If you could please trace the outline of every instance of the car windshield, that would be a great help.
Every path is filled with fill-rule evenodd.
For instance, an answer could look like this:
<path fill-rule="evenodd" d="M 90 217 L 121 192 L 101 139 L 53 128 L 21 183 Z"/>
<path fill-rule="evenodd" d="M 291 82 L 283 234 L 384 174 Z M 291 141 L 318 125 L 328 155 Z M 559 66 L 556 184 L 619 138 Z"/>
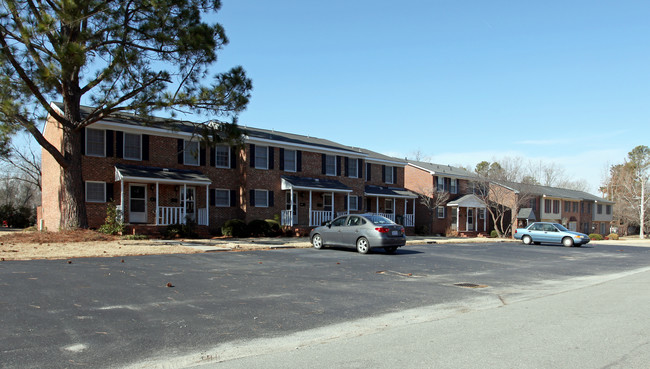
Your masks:
<path fill-rule="evenodd" d="M 371 222 L 376 225 L 389 224 L 393 224 L 393 222 L 389 219 L 382 216 L 374 215 L 366 215 L 365 217 Z"/>
<path fill-rule="evenodd" d="M 560 224 L 554 224 L 555 227 L 561 231 L 569 231 L 569 230 Z"/>

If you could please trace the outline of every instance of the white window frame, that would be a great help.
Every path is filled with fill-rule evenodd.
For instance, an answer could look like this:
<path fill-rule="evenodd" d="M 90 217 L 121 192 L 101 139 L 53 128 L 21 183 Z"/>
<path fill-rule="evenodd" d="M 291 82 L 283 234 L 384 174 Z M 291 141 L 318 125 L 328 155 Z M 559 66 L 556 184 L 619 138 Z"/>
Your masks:
<path fill-rule="evenodd" d="M 215 167 L 218 168 L 230 168 L 231 158 L 231 150 L 229 146 L 219 145 L 218 144 L 215 148 L 215 159 L 214 157 L 215 163 Z M 224 150 L 224 148 L 227 155 L 226 165 L 220 165 L 218 160 L 219 156 L 219 150 Z"/>
<path fill-rule="evenodd" d="M 393 214 L 394 204 L 395 206 L 395 200 L 391 198 L 386 198 L 384 202 L 384 212 L 387 214 Z M 390 207 L 389 205 L 390 203 Z"/>
<path fill-rule="evenodd" d="M 267 190 L 255 189 L 254 197 L 255 199 L 255 207 L 269 208 L 269 191 Z M 259 200 L 262 199 L 262 193 L 264 193 L 264 203 L 265 204 L 261 205 Z"/>
<path fill-rule="evenodd" d="M 136 134 L 124 132 L 123 137 L 123 158 L 129 160 L 134 160 L 141 161 L 142 159 L 142 135 L 140 134 Z M 138 152 L 138 157 L 129 157 L 127 154 L 127 136 L 137 136 L 138 138 L 138 148 L 139 154 Z"/>
<path fill-rule="evenodd" d="M 393 167 L 391 166 L 386 166 L 385 168 L 384 179 L 384 183 L 390 184 L 394 184 L 395 182 L 394 183 L 393 173 L 394 175 Z"/>
<path fill-rule="evenodd" d="M 479 207 L 478 212 L 479 219 L 485 219 L 485 217 L 486 209 L 484 208 L 480 208 Z"/>
<path fill-rule="evenodd" d="M 332 194 L 323 194 L 323 210 L 326 211 L 332 211 Z"/>
<path fill-rule="evenodd" d="M 349 207 L 349 211 L 358 211 L 358 196 L 356 195 L 350 195 L 348 199 Z"/>
<path fill-rule="evenodd" d="M 228 189 L 215 189 L 215 206 L 218 207 L 229 207 L 231 206 L 230 201 L 230 190 Z M 218 195 L 221 191 L 221 193 L 225 192 L 226 194 L 226 203 L 219 203 L 219 197 Z"/>
<path fill-rule="evenodd" d="M 186 165 L 195 166 L 199 166 L 200 164 L 200 145 L 198 141 L 192 141 L 184 140 L 184 164 Z M 194 158 L 194 157 L 191 152 L 191 148 L 187 146 L 191 144 L 192 145 L 196 145 L 196 163 L 188 161 L 188 154 L 190 158 Z"/>
<path fill-rule="evenodd" d="M 440 219 L 445 219 L 445 207 L 443 206 L 438 206 L 437 209 L 437 218 Z"/>
<path fill-rule="evenodd" d="M 86 181 L 85 184 L 85 200 L 86 202 L 97 203 L 105 203 L 106 201 L 106 182 L 96 181 Z M 89 196 L 90 191 L 89 190 L 88 186 L 89 184 L 96 185 L 101 185 L 102 187 L 102 195 L 103 193 L 101 200 L 97 199 L 90 199 Z"/>
<path fill-rule="evenodd" d="M 454 178 L 451 178 L 450 181 L 450 193 L 453 194 L 457 194 L 458 192 L 458 179 Z"/>
<path fill-rule="evenodd" d="M 337 159 L 335 155 L 326 155 L 325 160 L 325 171 L 327 176 L 336 176 L 337 174 Z M 332 163 L 331 167 L 333 168 L 333 172 L 329 172 L 330 165 L 329 161 L 330 161 L 331 158 Z"/>
<path fill-rule="evenodd" d="M 439 176 L 437 178 L 437 182 L 436 187 L 437 191 L 445 191 L 445 177 Z"/>
<path fill-rule="evenodd" d="M 265 170 L 269 168 L 269 147 L 267 146 L 256 146 L 255 149 L 255 168 L 258 169 L 265 169 Z M 260 155 L 261 151 L 265 153 L 265 155 Z M 259 160 L 263 158 L 264 160 Z M 263 165 L 262 166 L 262 161 L 263 161 Z"/>
<path fill-rule="evenodd" d="M 284 171 L 292 172 L 296 172 L 297 170 L 297 150 L 293 150 L 285 149 L 284 152 L 284 164 L 283 162 Z M 293 162 L 287 162 L 288 157 L 289 158 L 291 157 L 293 158 Z M 293 164 L 292 166 L 287 164 Z"/>
<path fill-rule="evenodd" d="M 85 148 L 86 156 L 103 157 L 107 156 L 106 155 L 106 131 L 102 129 L 86 128 L 85 133 L 86 137 L 85 138 Z M 90 144 L 91 140 L 89 140 L 88 135 L 90 131 L 97 132 L 101 132 L 102 134 L 102 142 L 101 144 L 102 148 L 102 152 L 101 154 L 97 153 L 89 153 L 89 142 Z"/>
<path fill-rule="evenodd" d="M 349 158 L 348 161 L 347 173 L 349 178 L 357 178 L 359 177 L 358 172 L 359 174 L 359 167 L 358 163 L 359 163 L 358 159 L 354 158 Z M 354 171 L 351 171 L 351 166 L 354 166 Z"/>

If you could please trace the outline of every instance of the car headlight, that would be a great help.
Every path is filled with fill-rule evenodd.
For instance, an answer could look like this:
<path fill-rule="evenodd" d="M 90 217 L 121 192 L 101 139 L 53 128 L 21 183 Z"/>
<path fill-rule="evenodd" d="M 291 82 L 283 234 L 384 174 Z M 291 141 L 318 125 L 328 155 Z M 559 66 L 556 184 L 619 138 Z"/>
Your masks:
<path fill-rule="evenodd" d="M 583 236 L 577 235 L 573 237 L 580 239 L 584 237 Z"/>

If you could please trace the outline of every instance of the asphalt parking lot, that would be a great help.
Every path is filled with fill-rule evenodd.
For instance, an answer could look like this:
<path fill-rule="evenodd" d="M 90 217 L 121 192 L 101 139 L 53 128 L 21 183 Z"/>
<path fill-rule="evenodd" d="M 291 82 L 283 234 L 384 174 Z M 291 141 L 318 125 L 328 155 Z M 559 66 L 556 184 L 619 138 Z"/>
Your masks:
<path fill-rule="evenodd" d="M 0 367 L 7 368 L 124 367 L 141 363 L 160 363 L 178 356 L 191 357 L 194 361 L 209 360 L 218 346 L 231 342 L 279 336 L 311 329 L 425 306 L 464 305 L 469 309 L 478 302 L 504 303 L 559 289 L 591 283 L 612 274 L 627 272 L 650 265 L 650 248 L 602 245 L 573 248 L 553 246 L 524 246 L 519 243 L 441 244 L 409 246 L 390 256 L 380 251 L 365 255 L 342 249 L 288 249 L 242 252 L 149 256 L 122 258 L 98 258 L 45 261 L 17 261 L 0 263 L 0 345 Z M 475 288 L 457 286 L 463 282 Z"/>

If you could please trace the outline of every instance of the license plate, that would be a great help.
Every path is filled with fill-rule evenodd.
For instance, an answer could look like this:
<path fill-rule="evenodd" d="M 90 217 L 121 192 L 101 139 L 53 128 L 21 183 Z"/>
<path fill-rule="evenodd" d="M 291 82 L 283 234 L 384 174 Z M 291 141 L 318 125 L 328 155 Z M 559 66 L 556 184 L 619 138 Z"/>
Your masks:
<path fill-rule="evenodd" d="M 391 234 L 394 236 L 396 236 L 400 233 L 397 231 L 393 230 Z"/>

